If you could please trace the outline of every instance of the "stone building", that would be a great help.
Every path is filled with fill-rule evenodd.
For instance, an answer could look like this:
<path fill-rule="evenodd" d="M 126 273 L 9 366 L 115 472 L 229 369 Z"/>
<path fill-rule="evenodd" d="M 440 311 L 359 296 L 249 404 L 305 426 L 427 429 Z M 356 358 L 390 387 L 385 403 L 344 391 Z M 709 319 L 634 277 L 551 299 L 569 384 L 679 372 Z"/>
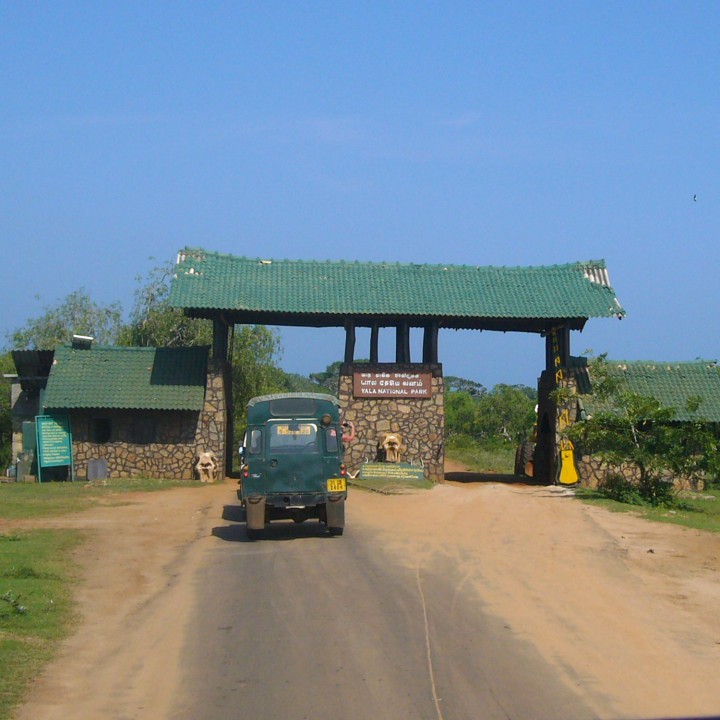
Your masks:
<path fill-rule="evenodd" d="M 720 369 L 715 360 L 698 360 L 687 362 L 605 360 L 606 372 L 614 377 L 628 390 L 638 395 L 652 398 L 665 407 L 675 409 L 673 423 L 680 424 L 701 420 L 715 425 L 720 439 Z M 579 422 L 601 408 L 593 394 L 592 366 L 585 358 L 572 357 L 570 364 L 570 386 L 575 392 L 578 398 L 569 409 L 571 422 Z M 594 488 L 603 482 L 609 473 L 619 473 L 631 479 L 636 479 L 636 469 L 627 467 L 617 468 L 609 465 L 577 448 L 576 457 L 581 484 Z M 688 402 L 697 397 L 702 400 L 697 410 L 690 410 Z M 681 478 L 675 478 L 675 483 L 680 487 L 688 486 L 688 482 Z"/>
<path fill-rule="evenodd" d="M 42 402 L 45 414 L 69 417 L 76 479 L 86 477 L 89 464 L 96 459 L 104 464 L 110 477 L 153 477 L 192 480 L 197 453 L 211 450 L 220 458 L 225 454 L 226 420 L 223 368 L 209 358 L 209 347 L 165 348 L 110 347 L 88 346 L 64 346 L 56 349 Z"/>

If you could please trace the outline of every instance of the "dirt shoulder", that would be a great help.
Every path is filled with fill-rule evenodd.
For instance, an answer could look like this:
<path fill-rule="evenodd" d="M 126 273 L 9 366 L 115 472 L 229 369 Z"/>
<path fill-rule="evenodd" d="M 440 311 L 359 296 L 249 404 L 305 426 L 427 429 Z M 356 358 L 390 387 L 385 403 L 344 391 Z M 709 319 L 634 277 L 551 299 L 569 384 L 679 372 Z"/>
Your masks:
<path fill-rule="evenodd" d="M 716 715 L 720 710 L 720 687 L 717 682 L 720 647 L 719 537 L 586 506 L 553 488 L 489 482 L 473 483 L 450 482 L 427 492 L 396 497 L 353 491 L 348 508 L 348 532 L 342 541 L 352 541 L 353 522 L 372 528 L 399 562 L 418 567 L 442 557 L 463 570 L 463 581 L 449 593 L 475 593 L 484 609 L 503 618 L 515 634 L 533 643 L 567 682 L 598 702 L 599 717 L 679 717 Z M 193 573 L 204 554 L 217 541 L 210 532 L 226 506 L 236 503 L 234 482 L 229 480 L 222 484 L 131 496 L 131 505 L 97 508 L 53 522 L 56 526 L 81 527 L 91 532 L 91 541 L 77 551 L 76 558 L 83 581 L 76 595 L 83 621 L 35 686 L 17 719 L 166 717 L 178 678 L 176 663 L 194 597 Z"/>

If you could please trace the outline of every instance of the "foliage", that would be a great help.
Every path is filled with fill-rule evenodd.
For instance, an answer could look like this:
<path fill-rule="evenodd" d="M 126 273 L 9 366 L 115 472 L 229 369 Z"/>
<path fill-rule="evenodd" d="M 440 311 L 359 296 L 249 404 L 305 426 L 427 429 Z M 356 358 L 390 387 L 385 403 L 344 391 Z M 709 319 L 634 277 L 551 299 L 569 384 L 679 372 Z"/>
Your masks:
<path fill-rule="evenodd" d="M 278 335 L 273 331 L 262 325 L 241 326 L 235 330 L 231 350 L 233 373 L 232 383 L 235 408 L 236 427 L 241 427 L 244 422 L 245 407 L 252 397 L 269 393 L 286 391 L 284 372 L 275 364 L 281 354 L 281 344 Z"/>
<path fill-rule="evenodd" d="M 329 393 L 333 395 L 337 395 L 339 386 L 340 370 L 342 366 L 342 361 L 335 361 L 326 367 L 325 372 L 311 373 L 309 377 L 316 385 L 316 391 L 325 392 Z"/>
<path fill-rule="evenodd" d="M 448 392 L 445 399 L 446 427 L 449 435 L 456 434 L 463 434 L 485 442 L 491 441 L 515 444 L 523 441 L 530 433 L 535 422 L 535 392 L 530 388 L 520 385 L 513 386 L 498 384 L 492 390 L 473 395 L 467 390 Z"/>
<path fill-rule="evenodd" d="M 465 393 L 473 397 L 481 396 L 487 393 L 487 389 L 480 383 L 470 380 L 453 376 L 446 376 L 444 379 L 446 390 L 451 393 Z"/>
<path fill-rule="evenodd" d="M 476 413 L 476 426 L 481 437 L 490 437 L 503 438 L 513 444 L 521 442 L 528 437 L 536 420 L 535 406 L 536 402 L 534 391 L 525 386 L 498 384 L 489 393 L 479 398 Z"/>
<path fill-rule="evenodd" d="M 151 270 L 145 278 L 138 276 L 137 281 L 142 284 L 135 290 L 135 302 L 130 318 L 130 322 L 123 328 L 119 338 L 119 344 L 129 346 L 154 347 L 170 347 L 208 345 L 212 344 L 212 323 L 208 320 L 187 317 L 182 310 L 170 306 L 168 300 L 174 268 L 173 263 L 166 263 Z"/>
<path fill-rule="evenodd" d="M 119 304 L 102 305 L 93 301 L 83 288 L 71 293 L 55 307 L 47 307 L 40 317 L 29 320 L 25 327 L 17 329 L 8 336 L 14 349 L 35 349 L 52 350 L 58 345 L 71 343 L 73 334 L 92 336 L 98 344 L 108 345 L 115 344 L 119 336 L 122 324 L 122 312 Z"/>
<path fill-rule="evenodd" d="M 698 418 L 689 422 L 676 422 L 676 409 L 664 406 L 655 399 L 631 391 L 621 377 L 614 373 L 603 355 L 590 361 L 590 373 L 593 384 L 593 401 L 598 407 L 587 420 L 568 428 L 568 433 L 575 445 L 616 467 L 624 466 L 634 469 L 637 480 L 634 494 L 617 479 L 609 478 L 604 490 L 609 496 L 629 502 L 639 499 L 651 505 L 668 505 L 673 503 L 673 477 L 694 481 L 717 476 L 720 466 L 716 429 L 710 424 Z M 703 399 L 693 398 L 686 409 L 697 414 Z M 567 402 L 572 399 L 566 389 L 555 393 L 558 402 Z"/>

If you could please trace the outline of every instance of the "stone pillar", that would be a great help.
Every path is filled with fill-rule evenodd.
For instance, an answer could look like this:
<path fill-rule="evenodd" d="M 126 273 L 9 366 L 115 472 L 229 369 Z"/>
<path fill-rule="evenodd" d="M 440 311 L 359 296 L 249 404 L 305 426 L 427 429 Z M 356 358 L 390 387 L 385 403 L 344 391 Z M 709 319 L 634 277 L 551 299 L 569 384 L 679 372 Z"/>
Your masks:
<path fill-rule="evenodd" d="M 225 461 L 227 454 L 226 444 L 227 424 L 227 407 L 225 389 L 226 364 L 223 360 L 209 359 L 208 364 L 205 398 L 203 409 L 200 414 L 195 441 L 196 453 L 207 451 L 213 451 L 223 467 L 223 472 L 226 472 Z"/>
<path fill-rule="evenodd" d="M 357 437 L 346 448 L 345 461 L 351 474 L 358 472 L 363 462 L 375 460 L 380 433 L 391 432 L 399 433 L 406 448 L 403 460 L 424 466 L 427 479 L 440 483 L 444 477 L 444 430 L 445 424 L 444 401 L 444 381 L 441 364 L 430 365 L 387 363 L 377 364 L 357 363 L 342 367 L 339 384 L 339 395 L 343 419 L 354 423 Z M 353 370 L 365 372 L 423 372 L 432 374 L 430 398 L 394 397 L 355 397 L 353 390 Z"/>

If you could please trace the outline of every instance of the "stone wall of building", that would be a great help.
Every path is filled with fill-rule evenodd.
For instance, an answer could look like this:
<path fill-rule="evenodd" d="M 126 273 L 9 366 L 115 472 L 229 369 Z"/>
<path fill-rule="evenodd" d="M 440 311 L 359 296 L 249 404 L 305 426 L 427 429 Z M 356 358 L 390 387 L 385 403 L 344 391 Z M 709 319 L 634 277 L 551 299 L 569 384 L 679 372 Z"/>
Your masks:
<path fill-rule="evenodd" d="M 70 411 L 71 430 L 73 437 L 73 451 L 76 479 L 85 479 L 89 461 L 95 459 L 105 459 L 107 463 L 108 477 L 152 477 L 190 480 L 193 476 L 193 461 L 195 454 L 195 437 L 199 413 L 191 412 L 112 410 L 98 410 L 90 412 L 83 410 Z M 91 437 L 91 425 L 98 420 L 109 423 L 110 437 L 109 442 L 92 442 Z M 152 423 L 156 439 L 152 442 L 138 442 L 136 434 L 139 421 Z"/>
<path fill-rule="evenodd" d="M 580 477 L 580 484 L 585 487 L 596 488 L 603 485 L 610 476 L 618 475 L 632 483 L 638 483 L 640 479 L 640 474 L 637 467 L 624 463 L 620 465 L 614 465 L 603 461 L 596 457 L 578 452 L 575 457 Z M 705 489 L 705 481 L 697 478 L 693 479 L 674 477 L 668 478 L 668 482 L 672 482 L 676 490 L 701 491 Z"/>
<path fill-rule="evenodd" d="M 444 474 L 444 430 L 445 422 L 444 399 L 444 382 L 441 365 L 393 364 L 371 365 L 364 363 L 344 368 L 339 382 L 339 397 L 343 413 L 343 419 L 354 423 L 357 437 L 346 447 L 345 460 L 350 474 L 356 473 L 364 462 L 376 460 L 378 439 L 382 433 L 391 432 L 400 434 L 405 449 L 403 461 L 424 465 L 427 478 L 437 482 L 442 481 Z M 428 398 L 354 398 L 352 367 L 363 371 L 432 372 L 432 396 Z"/>
<path fill-rule="evenodd" d="M 204 406 L 202 412 L 178 411 L 111 410 L 70 411 L 76 479 L 87 478 L 87 467 L 90 460 L 103 458 L 107 461 L 108 477 L 149 477 L 186 480 L 192 480 L 195 476 L 194 468 L 199 452 L 213 451 L 218 459 L 221 475 L 224 471 L 226 408 L 224 371 L 221 363 L 209 361 Z M 110 427 L 110 441 L 101 443 L 91 441 L 91 425 L 97 419 L 107 420 Z M 154 429 L 154 442 L 141 442 L 138 433 L 139 423 L 150 423 Z"/>

